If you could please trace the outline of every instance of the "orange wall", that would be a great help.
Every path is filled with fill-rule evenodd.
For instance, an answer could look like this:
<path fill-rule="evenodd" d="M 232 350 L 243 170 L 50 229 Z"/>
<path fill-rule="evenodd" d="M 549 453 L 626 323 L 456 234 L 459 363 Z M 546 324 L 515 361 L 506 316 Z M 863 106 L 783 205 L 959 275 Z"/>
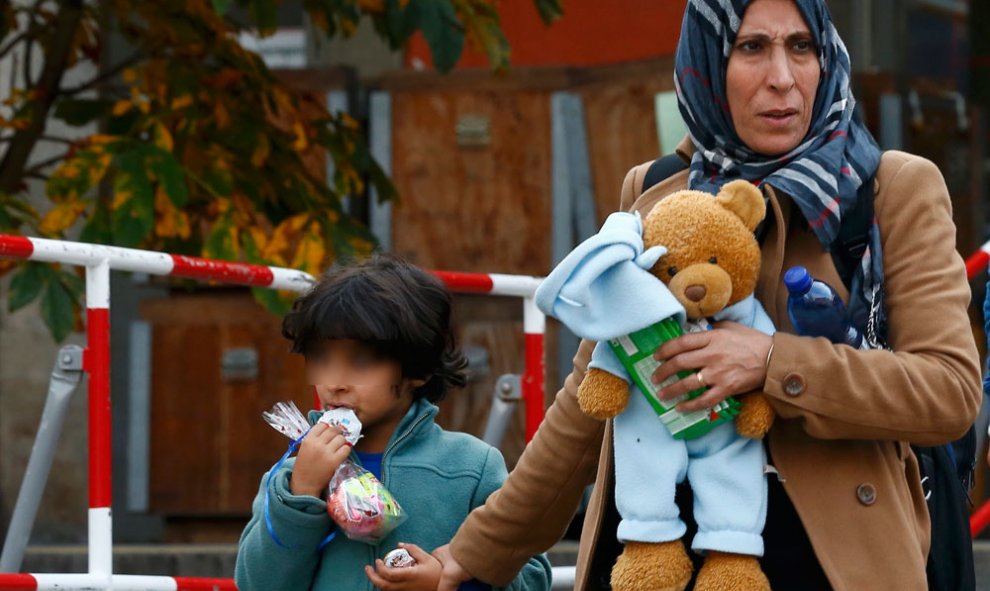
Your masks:
<path fill-rule="evenodd" d="M 543 24 L 532 0 L 497 0 L 503 29 L 511 47 L 511 62 L 513 66 L 590 66 L 653 58 L 673 54 L 675 50 L 686 0 L 563 0 L 564 16 L 548 27 Z M 429 48 L 420 34 L 411 40 L 406 57 L 407 66 L 418 60 L 429 67 L 431 63 Z M 487 59 L 468 45 L 457 67 L 488 67 Z"/>

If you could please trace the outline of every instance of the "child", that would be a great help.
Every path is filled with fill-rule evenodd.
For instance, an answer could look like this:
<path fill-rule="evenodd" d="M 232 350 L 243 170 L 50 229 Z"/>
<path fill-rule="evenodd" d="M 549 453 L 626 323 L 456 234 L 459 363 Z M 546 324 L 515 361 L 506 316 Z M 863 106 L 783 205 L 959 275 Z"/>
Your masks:
<path fill-rule="evenodd" d="M 500 487 L 507 473 L 500 451 L 466 434 L 446 432 L 435 424 L 436 405 L 450 387 L 464 386 L 466 360 L 454 341 L 450 325 L 450 295 L 439 281 L 417 267 L 385 255 L 377 255 L 360 265 L 330 269 L 308 294 L 298 298 L 283 322 L 283 335 L 292 342 L 291 351 L 304 355 L 308 382 L 314 385 L 323 409 L 351 408 L 362 423 L 362 436 L 351 450 L 336 429 L 317 423 L 301 443 L 296 458 L 287 460 L 269 479 L 266 473 L 253 506 L 253 515 L 241 537 L 236 564 L 236 583 L 240 591 L 352 590 L 378 588 L 401 591 L 436 590 L 442 566 L 429 552 L 449 541 L 469 512 Z M 326 510 L 326 489 L 335 470 L 347 457 L 374 473 L 393 494 L 409 518 L 377 545 L 350 540 L 340 531 L 320 550 L 321 542 L 337 529 Z M 515 590 L 549 590 L 550 566 L 543 556 L 532 557 L 508 588 Z M 388 568 L 380 559 L 401 543 L 418 563 L 414 567 Z M 310 412 L 312 424 L 322 413 Z M 473 582 L 471 589 L 488 588 Z"/>

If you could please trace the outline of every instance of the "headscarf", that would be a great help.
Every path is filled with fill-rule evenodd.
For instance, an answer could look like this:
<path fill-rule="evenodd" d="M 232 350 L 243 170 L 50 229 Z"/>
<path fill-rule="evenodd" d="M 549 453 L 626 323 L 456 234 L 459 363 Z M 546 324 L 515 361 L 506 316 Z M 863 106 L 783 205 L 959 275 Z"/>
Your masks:
<path fill-rule="evenodd" d="M 798 146 L 782 156 L 766 156 L 756 153 L 742 142 L 735 131 L 729 111 L 725 86 L 728 61 L 749 0 L 688 0 L 676 56 L 675 84 L 681 113 L 696 149 L 691 164 L 688 184 L 690 188 L 716 193 L 721 185 L 738 178 L 763 182 L 787 193 L 797 205 L 824 248 L 829 248 L 837 235 L 842 214 L 851 208 L 863 183 L 872 181 L 880 159 L 880 149 L 855 112 L 855 102 L 850 89 L 850 59 L 823 0 L 794 0 L 811 32 L 817 48 L 821 72 L 808 133 Z"/>

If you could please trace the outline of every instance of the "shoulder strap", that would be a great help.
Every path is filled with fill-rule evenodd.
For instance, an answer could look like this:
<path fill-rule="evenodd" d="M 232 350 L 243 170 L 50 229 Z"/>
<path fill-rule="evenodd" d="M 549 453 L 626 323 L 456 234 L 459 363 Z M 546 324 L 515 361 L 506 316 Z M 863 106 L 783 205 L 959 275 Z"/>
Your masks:
<path fill-rule="evenodd" d="M 644 177 L 641 193 L 645 191 L 677 173 L 687 168 L 687 165 L 680 156 L 675 153 L 663 156 L 657 159 L 651 164 Z"/>
<path fill-rule="evenodd" d="M 869 241 L 869 232 L 874 215 L 874 200 L 873 182 L 867 182 L 861 187 L 859 197 L 852 209 L 846 212 L 841 219 L 840 228 L 831 252 L 835 266 L 844 285 L 849 289 L 856 268 L 862 258 Z"/>

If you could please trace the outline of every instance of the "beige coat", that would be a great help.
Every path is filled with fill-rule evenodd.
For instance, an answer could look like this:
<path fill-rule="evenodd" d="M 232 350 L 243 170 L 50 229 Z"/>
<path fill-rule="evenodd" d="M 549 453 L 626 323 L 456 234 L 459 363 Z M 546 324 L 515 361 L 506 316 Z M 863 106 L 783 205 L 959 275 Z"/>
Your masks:
<path fill-rule="evenodd" d="M 835 590 L 926 590 L 925 565 L 929 544 L 929 521 L 916 460 L 907 443 L 938 444 L 960 437 L 976 417 L 981 400 L 980 364 L 967 313 L 971 294 L 962 260 L 956 251 L 950 199 L 943 178 L 931 161 L 900 152 L 885 152 L 877 174 L 875 207 L 883 244 L 890 346 L 896 351 L 856 351 L 827 341 L 790 335 L 782 271 L 799 263 L 847 296 L 829 255 L 802 224 L 789 225 L 791 201 L 770 191 L 770 227 L 764 243 L 758 296 L 778 328 L 764 388 L 779 416 L 768 437 L 772 458 L 827 576 Z M 471 574 L 496 585 L 506 584 L 531 555 L 546 550 L 560 538 L 577 507 L 585 485 L 595 482 L 582 533 L 575 590 L 601 589 L 599 582 L 608 572 L 591 573 L 591 558 L 600 536 L 615 536 L 614 531 L 602 531 L 601 523 L 614 481 L 610 423 L 587 418 L 578 407 L 575 393 L 590 360 L 591 343 L 582 343 L 570 374 L 535 437 L 501 490 L 471 514 L 451 543 L 452 554 Z M 646 212 L 662 197 L 686 186 L 686 170 L 638 195 L 648 163 L 630 170 L 623 185 L 621 207 Z"/>

